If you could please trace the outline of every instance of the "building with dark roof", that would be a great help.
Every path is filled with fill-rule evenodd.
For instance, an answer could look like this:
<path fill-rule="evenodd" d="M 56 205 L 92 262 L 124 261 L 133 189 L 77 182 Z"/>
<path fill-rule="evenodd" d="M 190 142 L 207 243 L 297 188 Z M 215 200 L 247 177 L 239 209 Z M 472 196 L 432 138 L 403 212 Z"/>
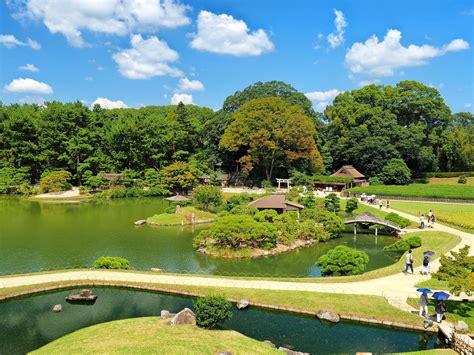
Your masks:
<path fill-rule="evenodd" d="M 296 211 L 298 212 L 304 208 L 304 206 L 294 202 L 287 200 L 285 195 L 270 195 L 258 199 L 249 203 L 248 205 L 256 208 L 260 210 L 272 209 L 280 213 L 284 213 L 290 211 Z"/>

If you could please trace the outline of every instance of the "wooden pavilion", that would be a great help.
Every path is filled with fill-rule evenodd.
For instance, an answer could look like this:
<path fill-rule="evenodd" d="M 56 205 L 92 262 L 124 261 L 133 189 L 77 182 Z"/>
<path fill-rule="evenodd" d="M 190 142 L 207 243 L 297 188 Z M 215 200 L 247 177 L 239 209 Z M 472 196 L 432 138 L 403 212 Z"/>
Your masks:
<path fill-rule="evenodd" d="M 354 166 L 350 165 L 344 165 L 338 170 L 334 173 L 328 176 L 327 180 L 321 179 L 314 182 L 316 188 L 323 188 L 331 187 L 335 191 L 342 191 L 340 190 L 356 187 L 368 186 L 369 185 L 368 181 L 364 175 L 357 170 Z"/>
<path fill-rule="evenodd" d="M 294 202 L 287 200 L 285 195 L 270 195 L 258 199 L 249 203 L 249 207 L 250 206 L 254 207 L 260 210 L 273 209 L 279 213 L 283 213 L 291 211 L 295 211 L 299 212 L 305 207 Z"/>

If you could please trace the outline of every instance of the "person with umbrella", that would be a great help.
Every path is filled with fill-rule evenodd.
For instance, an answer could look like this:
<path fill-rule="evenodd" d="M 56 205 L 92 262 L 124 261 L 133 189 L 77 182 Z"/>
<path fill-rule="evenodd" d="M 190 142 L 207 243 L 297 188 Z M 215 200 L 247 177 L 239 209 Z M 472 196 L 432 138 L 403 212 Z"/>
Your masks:
<path fill-rule="evenodd" d="M 416 290 L 421 293 L 419 304 L 420 304 L 419 312 L 419 316 L 423 318 L 423 313 L 424 311 L 424 316 L 425 318 L 429 318 L 428 304 L 429 303 L 428 298 L 428 294 L 433 292 L 429 289 L 425 288 L 420 288 Z"/>
<path fill-rule="evenodd" d="M 448 311 L 444 301 L 448 299 L 450 296 L 449 294 L 441 291 L 433 293 L 432 298 L 434 298 L 437 302 L 435 308 L 436 315 L 436 319 L 438 323 L 441 323 L 443 318 L 443 314 Z"/>

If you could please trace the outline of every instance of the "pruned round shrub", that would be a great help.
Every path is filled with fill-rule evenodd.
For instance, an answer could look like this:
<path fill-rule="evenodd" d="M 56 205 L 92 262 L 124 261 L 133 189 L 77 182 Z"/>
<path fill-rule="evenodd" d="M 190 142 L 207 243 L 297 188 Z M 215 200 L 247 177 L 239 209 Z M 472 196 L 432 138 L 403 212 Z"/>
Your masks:
<path fill-rule="evenodd" d="M 358 208 L 358 201 L 356 198 L 352 198 L 348 200 L 347 199 L 346 204 L 345 211 L 349 214 L 350 214 Z"/>
<path fill-rule="evenodd" d="M 460 175 L 457 182 L 460 184 L 466 184 L 467 182 L 467 177 L 465 175 L 461 175 L 461 177 Z"/>
<path fill-rule="evenodd" d="M 384 247 L 385 252 L 386 251 L 395 252 L 399 252 L 403 253 L 409 250 L 410 249 L 418 248 L 422 245 L 422 241 L 420 237 L 418 236 L 413 236 L 402 240 L 400 240 L 394 243 Z"/>
<path fill-rule="evenodd" d="M 207 211 L 209 208 L 218 206 L 222 203 L 223 199 L 222 193 L 219 187 L 209 185 L 203 185 L 195 188 L 192 195 L 193 199 L 193 203 L 194 203 L 196 207 Z"/>
<path fill-rule="evenodd" d="M 411 222 L 411 221 L 403 217 L 402 217 L 395 213 L 391 212 L 385 216 L 385 220 L 388 221 L 392 222 L 399 225 L 400 227 L 405 228 L 412 223 Z"/>
<path fill-rule="evenodd" d="M 193 305 L 196 316 L 196 322 L 198 326 L 211 329 L 216 327 L 220 324 L 232 317 L 232 304 L 221 296 L 208 296 L 204 297 L 200 297 L 193 302 Z"/>
<path fill-rule="evenodd" d="M 365 270 L 369 260 L 369 256 L 365 252 L 350 248 L 346 246 L 340 245 L 335 248 L 330 250 L 324 255 L 321 256 L 315 264 L 322 267 L 321 273 L 325 276 L 340 276 L 361 274 Z"/>
<path fill-rule="evenodd" d="M 105 257 L 101 257 L 94 262 L 94 268 L 97 269 L 123 269 L 125 270 L 130 269 L 129 261 L 126 259 L 119 257 L 112 257 L 109 256 Z"/>

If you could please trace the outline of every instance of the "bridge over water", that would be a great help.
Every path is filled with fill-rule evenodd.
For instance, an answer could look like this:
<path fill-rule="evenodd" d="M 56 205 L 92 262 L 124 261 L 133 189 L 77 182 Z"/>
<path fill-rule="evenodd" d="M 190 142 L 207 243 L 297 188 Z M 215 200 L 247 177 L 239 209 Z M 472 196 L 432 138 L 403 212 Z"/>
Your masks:
<path fill-rule="evenodd" d="M 367 212 L 351 217 L 349 217 L 344 220 L 344 224 L 354 224 L 354 235 L 357 232 L 356 227 L 358 224 L 367 225 L 383 226 L 388 228 L 394 232 L 400 234 L 402 230 L 401 226 L 393 222 L 381 219 L 374 215 L 369 212 Z M 375 230 L 375 235 L 379 234 L 377 226 Z"/>

